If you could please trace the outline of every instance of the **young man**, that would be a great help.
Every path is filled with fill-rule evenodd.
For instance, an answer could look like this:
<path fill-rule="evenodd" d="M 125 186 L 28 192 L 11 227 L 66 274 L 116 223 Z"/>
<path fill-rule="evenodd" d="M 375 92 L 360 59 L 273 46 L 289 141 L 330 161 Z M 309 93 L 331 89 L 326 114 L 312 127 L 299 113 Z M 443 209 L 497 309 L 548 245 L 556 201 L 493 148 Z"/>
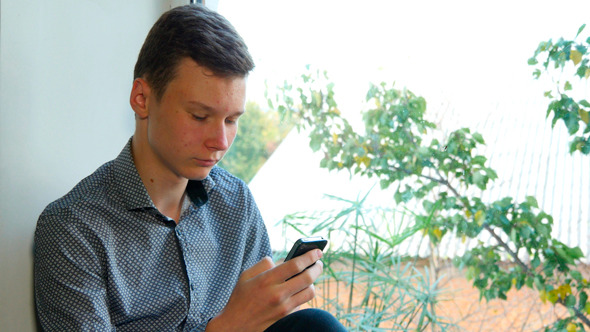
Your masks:
<path fill-rule="evenodd" d="M 268 258 L 271 253 L 266 229 L 251 195 L 244 183 L 215 165 L 227 151 L 236 135 L 238 118 L 244 112 L 246 77 L 254 66 L 245 44 L 229 23 L 221 16 L 200 6 L 183 6 L 165 13 L 152 28 L 139 54 L 130 99 L 136 120 L 136 132 L 116 159 L 104 165 L 80 183 L 65 196 L 48 206 L 39 219 L 35 235 L 35 297 L 40 324 L 48 331 L 284 331 L 298 330 L 343 331 L 343 327 L 330 314 L 312 309 L 296 311 L 297 307 L 314 297 L 313 283 L 322 271 L 321 252 L 316 250 L 277 266 Z"/>

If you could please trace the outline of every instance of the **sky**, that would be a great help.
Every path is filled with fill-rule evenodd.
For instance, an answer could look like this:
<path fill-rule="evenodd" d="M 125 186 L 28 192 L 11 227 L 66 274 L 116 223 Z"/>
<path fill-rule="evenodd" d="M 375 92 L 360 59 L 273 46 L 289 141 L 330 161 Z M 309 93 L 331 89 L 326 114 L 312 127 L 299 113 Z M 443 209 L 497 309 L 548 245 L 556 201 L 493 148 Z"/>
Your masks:
<path fill-rule="evenodd" d="M 577 0 L 553 1 L 457 1 L 385 1 L 307 0 L 293 1 L 271 0 L 219 0 L 218 11 L 229 19 L 246 41 L 257 65 L 249 80 L 248 98 L 265 105 L 264 92 L 266 82 L 271 87 L 300 76 L 307 63 L 326 71 L 336 85 L 336 100 L 349 112 L 357 112 L 370 82 L 395 82 L 398 88 L 405 87 L 430 101 L 449 100 L 459 109 L 471 112 L 475 103 L 490 103 L 542 96 L 545 87 L 539 87 L 532 77 L 533 67 L 526 65 L 540 41 L 562 37 L 573 38 L 581 24 L 587 23 L 590 1 Z"/>

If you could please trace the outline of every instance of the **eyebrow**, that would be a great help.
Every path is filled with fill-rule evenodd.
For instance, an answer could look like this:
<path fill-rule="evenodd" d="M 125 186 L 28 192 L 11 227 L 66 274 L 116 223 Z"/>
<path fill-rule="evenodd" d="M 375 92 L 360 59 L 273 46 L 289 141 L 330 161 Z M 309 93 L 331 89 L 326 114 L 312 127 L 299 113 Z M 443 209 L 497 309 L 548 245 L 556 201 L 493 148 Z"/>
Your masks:
<path fill-rule="evenodd" d="M 213 111 L 216 110 L 212 107 L 201 102 L 197 101 L 188 101 L 188 104 L 201 108 L 207 111 Z"/>
<path fill-rule="evenodd" d="M 188 104 L 192 105 L 202 109 L 207 112 L 215 112 L 216 110 L 214 107 L 210 106 L 199 101 L 188 101 Z M 245 109 L 241 109 L 233 113 L 233 115 L 241 115 L 245 113 Z"/>

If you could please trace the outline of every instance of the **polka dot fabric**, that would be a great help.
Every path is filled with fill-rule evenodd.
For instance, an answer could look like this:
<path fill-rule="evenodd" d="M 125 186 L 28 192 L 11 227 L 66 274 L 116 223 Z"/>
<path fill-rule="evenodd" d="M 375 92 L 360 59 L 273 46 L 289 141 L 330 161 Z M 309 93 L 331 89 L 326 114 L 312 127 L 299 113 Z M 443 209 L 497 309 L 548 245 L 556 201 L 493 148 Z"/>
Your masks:
<path fill-rule="evenodd" d="M 225 306 L 241 272 L 271 253 L 268 236 L 262 219 L 249 190 L 243 182 L 220 168 L 215 166 L 204 181 L 189 181 L 184 207 L 178 224 L 158 212 L 147 193 L 132 161 L 129 142 L 117 158 L 101 167 L 94 173 L 80 182 L 71 192 L 48 206 L 39 218 L 35 234 L 34 262 L 35 298 L 41 324 L 46 331 L 204 331 L 208 321 Z"/>

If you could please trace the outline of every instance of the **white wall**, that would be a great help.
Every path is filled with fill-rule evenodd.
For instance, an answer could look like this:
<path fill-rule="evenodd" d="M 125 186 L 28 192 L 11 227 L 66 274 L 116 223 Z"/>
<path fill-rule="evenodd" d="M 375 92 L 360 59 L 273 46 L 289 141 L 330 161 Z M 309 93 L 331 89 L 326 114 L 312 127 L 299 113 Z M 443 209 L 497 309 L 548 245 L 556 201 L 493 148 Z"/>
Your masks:
<path fill-rule="evenodd" d="M 133 68 L 139 49 L 149 29 L 155 20 L 172 2 L 161 0 L 56 0 L 52 1 L 4 0 L 1 4 L 0 33 L 0 166 L 0 331 L 31 331 L 35 329 L 32 290 L 32 240 L 37 217 L 46 205 L 64 194 L 80 180 L 105 162 L 115 157 L 132 134 L 134 125 L 132 112 L 128 103 L 128 96 L 132 82 Z"/>

